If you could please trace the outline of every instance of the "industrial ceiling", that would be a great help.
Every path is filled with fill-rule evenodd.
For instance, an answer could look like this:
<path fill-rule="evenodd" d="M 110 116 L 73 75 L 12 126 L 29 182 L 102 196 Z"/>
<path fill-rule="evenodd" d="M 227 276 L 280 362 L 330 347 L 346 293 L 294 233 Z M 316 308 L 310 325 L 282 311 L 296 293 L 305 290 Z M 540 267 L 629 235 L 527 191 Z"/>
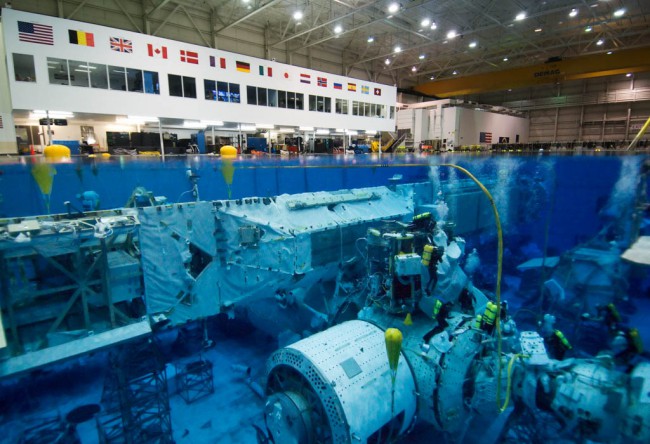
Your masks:
<path fill-rule="evenodd" d="M 100 6 L 110 4 L 124 15 L 124 28 L 155 34 L 163 26 L 181 16 L 200 34 L 204 45 L 217 47 L 220 36 L 239 31 L 238 39 L 246 39 L 246 30 L 263 29 L 265 56 L 271 57 L 277 51 L 339 54 L 341 67 L 337 73 L 365 72 L 370 79 L 409 88 L 429 82 L 517 68 L 556 60 L 650 46 L 650 0 L 586 0 L 578 1 L 556 0 L 425 0 L 403 1 L 335 0 L 142 0 L 140 16 L 134 8 L 132 0 L 14 0 L 14 8 L 42 12 L 44 3 L 51 3 L 50 13 L 79 20 L 80 10 L 96 8 L 95 16 L 87 20 L 102 24 Z M 197 22 L 202 14 L 210 19 L 210 29 L 206 32 Z M 287 57 L 287 62 L 310 67 L 303 59 Z M 30 4 L 41 4 L 38 8 L 24 6 Z"/>

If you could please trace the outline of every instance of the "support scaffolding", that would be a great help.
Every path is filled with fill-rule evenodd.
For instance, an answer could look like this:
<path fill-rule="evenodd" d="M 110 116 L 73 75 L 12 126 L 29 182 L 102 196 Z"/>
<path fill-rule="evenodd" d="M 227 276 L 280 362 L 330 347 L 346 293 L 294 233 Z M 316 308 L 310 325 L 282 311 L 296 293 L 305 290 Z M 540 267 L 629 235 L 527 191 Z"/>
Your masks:
<path fill-rule="evenodd" d="M 120 347 L 110 355 L 111 372 L 105 383 L 102 401 L 104 412 L 98 419 L 98 427 L 101 444 L 165 444 L 173 442 L 167 378 L 164 363 L 153 338 Z"/>
<path fill-rule="evenodd" d="M 206 360 L 200 359 L 180 366 L 176 375 L 178 391 L 183 400 L 188 404 L 214 393 L 213 366 L 211 362 Z"/>

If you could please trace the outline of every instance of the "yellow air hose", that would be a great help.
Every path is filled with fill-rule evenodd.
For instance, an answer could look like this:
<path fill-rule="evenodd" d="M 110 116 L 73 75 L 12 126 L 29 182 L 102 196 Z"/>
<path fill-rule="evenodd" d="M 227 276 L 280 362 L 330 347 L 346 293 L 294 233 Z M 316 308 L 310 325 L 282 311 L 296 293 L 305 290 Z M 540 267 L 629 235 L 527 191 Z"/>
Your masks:
<path fill-rule="evenodd" d="M 501 301 L 501 285 L 502 273 L 503 251 L 503 235 L 502 228 L 498 211 L 492 195 L 480 181 L 466 169 L 457 165 L 451 164 L 441 164 L 441 166 L 454 168 L 464 173 L 475 182 L 487 197 L 491 205 L 495 218 L 498 240 L 497 276 L 495 296 L 497 308 L 497 312 L 495 320 L 495 327 L 497 334 L 498 373 L 497 380 L 496 397 L 496 401 L 500 412 L 502 412 L 501 407 L 501 377 L 503 366 L 501 358 L 502 348 L 502 341 L 500 325 Z M 506 398 L 506 407 L 508 401 Z"/>
<path fill-rule="evenodd" d="M 643 136 L 650 125 L 650 117 L 649 117 L 639 132 L 627 148 L 627 150 L 629 150 L 633 148 L 641 137 L 643 137 Z"/>

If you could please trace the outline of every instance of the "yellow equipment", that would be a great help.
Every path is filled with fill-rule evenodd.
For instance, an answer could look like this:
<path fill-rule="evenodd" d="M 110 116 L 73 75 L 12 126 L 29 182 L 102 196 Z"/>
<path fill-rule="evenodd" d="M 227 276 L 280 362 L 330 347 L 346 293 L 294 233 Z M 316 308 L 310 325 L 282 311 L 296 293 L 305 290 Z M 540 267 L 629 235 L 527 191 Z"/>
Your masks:
<path fill-rule="evenodd" d="M 432 244 L 428 244 L 424 246 L 423 250 L 421 264 L 427 267 L 430 265 L 432 254 L 435 248 Z"/>
<path fill-rule="evenodd" d="M 49 145 L 44 148 L 44 156 L 49 159 L 63 159 L 70 158 L 71 154 L 70 150 L 67 146 L 61 145 Z"/>
<path fill-rule="evenodd" d="M 235 158 L 237 155 L 237 149 L 233 146 L 227 145 L 220 147 L 220 154 L 222 158 Z"/>
<path fill-rule="evenodd" d="M 400 355 L 403 336 L 400 330 L 395 328 L 388 328 L 385 332 L 385 341 L 389 364 L 390 370 L 391 368 L 392 378 L 394 379 L 396 374 Z"/>

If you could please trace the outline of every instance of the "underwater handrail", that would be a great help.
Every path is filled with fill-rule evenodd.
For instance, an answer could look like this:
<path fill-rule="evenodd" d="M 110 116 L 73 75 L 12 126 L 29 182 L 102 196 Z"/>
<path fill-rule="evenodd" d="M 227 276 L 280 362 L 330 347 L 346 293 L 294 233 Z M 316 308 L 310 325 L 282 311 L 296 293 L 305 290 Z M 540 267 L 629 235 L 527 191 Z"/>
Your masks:
<path fill-rule="evenodd" d="M 498 241 L 497 277 L 495 296 L 497 308 L 497 312 L 495 318 L 495 327 L 497 334 L 498 373 L 497 380 L 496 401 L 500 413 L 503 412 L 500 401 L 501 395 L 501 377 L 503 366 L 501 357 L 502 351 L 502 341 L 500 325 L 501 303 L 501 285 L 502 273 L 503 251 L 503 233 L 499 214 L 493 198 L 489 191 L 474 175 L 464 168 L 454 164 L 440 164 L 439 166 L 449 167 L 457 169 L 465 174 L 477 184 L 487 197 L 490 202 L 495 218 Z"/>

